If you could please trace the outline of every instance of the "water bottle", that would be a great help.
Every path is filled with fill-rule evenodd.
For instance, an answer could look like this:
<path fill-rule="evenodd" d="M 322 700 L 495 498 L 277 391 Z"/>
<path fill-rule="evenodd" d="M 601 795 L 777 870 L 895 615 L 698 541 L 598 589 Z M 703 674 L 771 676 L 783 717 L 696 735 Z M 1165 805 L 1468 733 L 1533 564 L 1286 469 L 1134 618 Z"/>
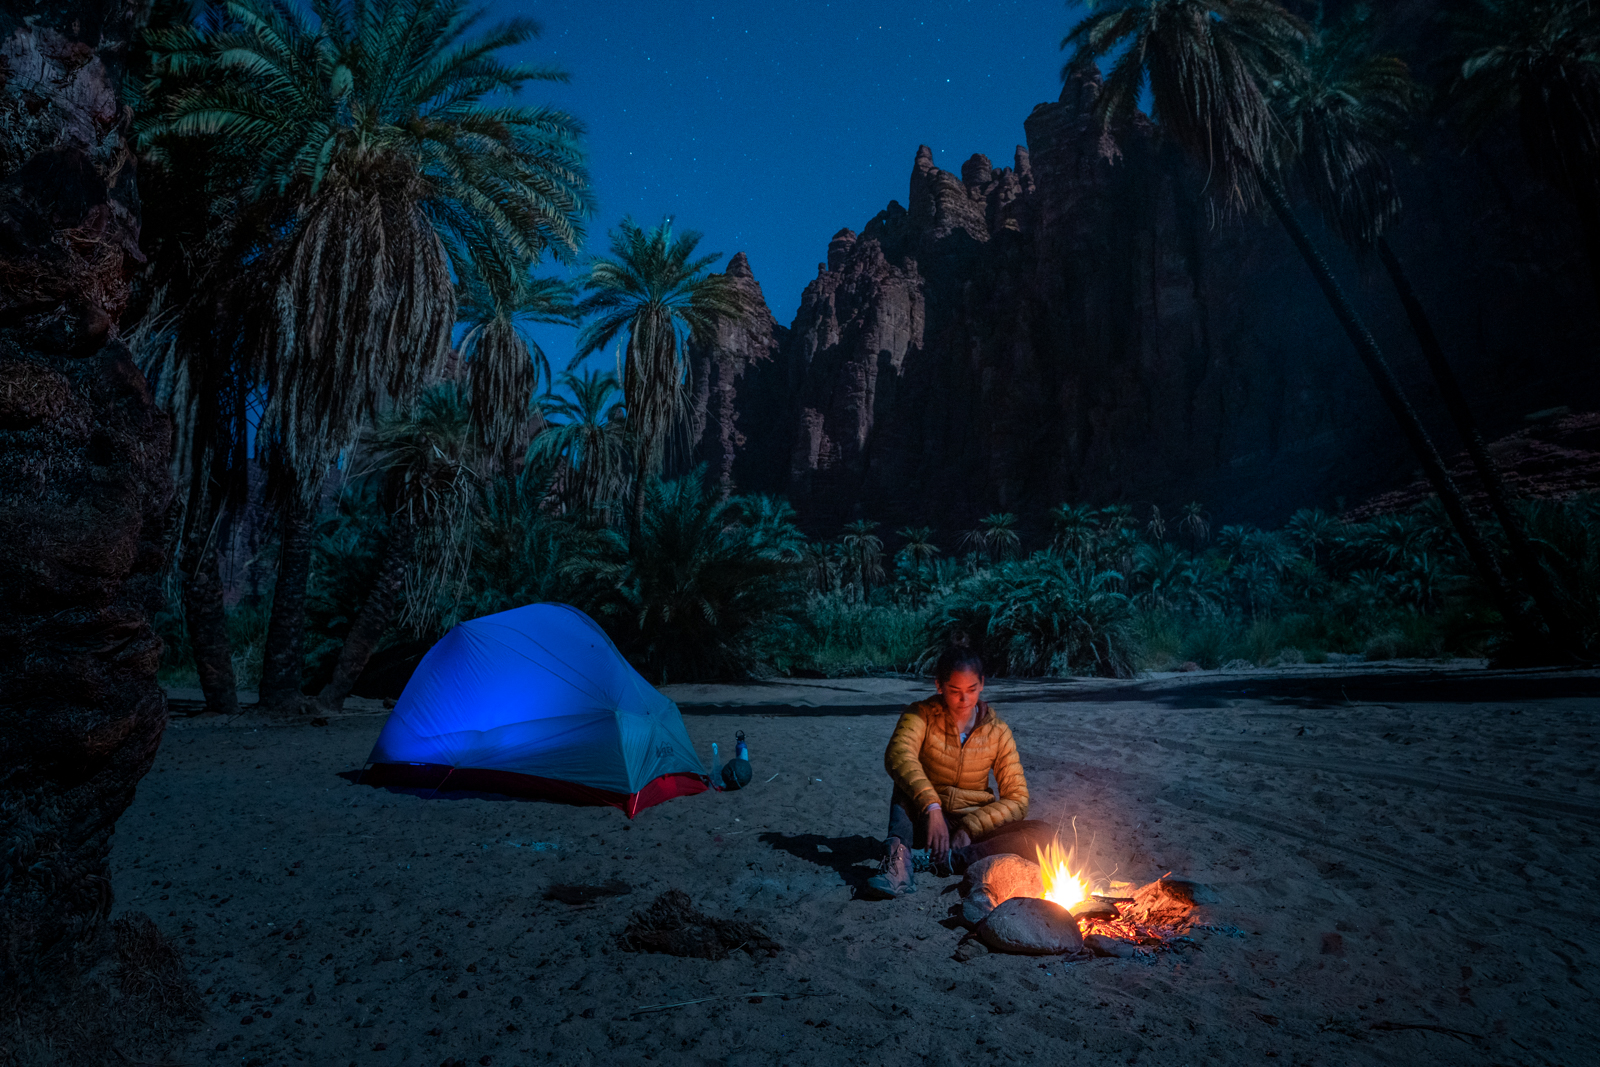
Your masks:
<path fill-rule="evenodd" d="M 736 732 L 736 758 L 749 761 L 749 755 L 743 730 Z"/>
<path fill-rule="evenodd" d="M 723 787 L 719 780 L 720 762 L 719 752 L 717 742 L 712 742 L 712 757 L 711 764 L 712 768 L 711 779 L 711 785 L 714 790 L 718 791 L 722 791 Z"/>

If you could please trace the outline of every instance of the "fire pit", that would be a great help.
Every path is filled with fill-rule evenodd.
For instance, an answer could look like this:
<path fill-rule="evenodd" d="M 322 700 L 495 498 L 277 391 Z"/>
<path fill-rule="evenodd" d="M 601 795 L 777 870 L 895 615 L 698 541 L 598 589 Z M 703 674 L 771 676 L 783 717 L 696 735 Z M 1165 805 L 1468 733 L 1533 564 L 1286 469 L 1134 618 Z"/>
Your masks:
<path fill-rule="evenodd" d="M 1130 957 L 1170 948 L 1201 924 L 1200 908 L 1213 901 L 1205 886 L 1167 874 L 1125 896 L 1093 893 L 1081 869 L 1074 869 L 1073 854 L 1054 842 L 1037 853 L 1037 862 L 1015 855 L 991 856 L 971 866 L 959 888 L 964 900 L 958 909 L 952 909 L 972 930 L 957 949 L 957 959 L 966 959 L 985 950 L 1041 955 Z"/>

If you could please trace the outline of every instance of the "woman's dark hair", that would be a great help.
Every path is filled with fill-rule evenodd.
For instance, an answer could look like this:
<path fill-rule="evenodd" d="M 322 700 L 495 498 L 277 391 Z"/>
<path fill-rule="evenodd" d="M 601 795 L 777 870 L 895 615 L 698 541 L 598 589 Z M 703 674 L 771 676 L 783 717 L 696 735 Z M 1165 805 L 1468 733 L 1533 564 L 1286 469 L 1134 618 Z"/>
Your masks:
<path fill-rule="evenodd" d="M 943 685 L 955 671 L 972 671 L 981 679 L 985 678 L 983 659 L 964 636 L 956 636 L 945 648 L 936 661 L 934 672 L 937 683 Z"/>

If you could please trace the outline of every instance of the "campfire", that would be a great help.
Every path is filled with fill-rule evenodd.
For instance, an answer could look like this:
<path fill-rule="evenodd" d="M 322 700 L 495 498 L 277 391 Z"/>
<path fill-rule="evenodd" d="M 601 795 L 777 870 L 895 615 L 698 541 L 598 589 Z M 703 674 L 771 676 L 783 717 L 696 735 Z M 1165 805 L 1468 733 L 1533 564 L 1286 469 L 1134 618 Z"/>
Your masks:
<path fill-rule="evenodd" d="M 1112 956 L 1126 958 L 1170 947 L 1200 924 L 1199 908 L 1210 902 L 1207 889 L 1169 874 L 1123 895 L 1093 892 L 1087 875 L 1072 853 L 1055 841 L 1036 852 L 1037 862 L 1013 854 L 988 857 L 969 868 L 959 888 L 964 900 L 956 911 L 972 931 L 957 950 L 957 958 L 964 959 L 985 949 L 1039 955 Z"/>

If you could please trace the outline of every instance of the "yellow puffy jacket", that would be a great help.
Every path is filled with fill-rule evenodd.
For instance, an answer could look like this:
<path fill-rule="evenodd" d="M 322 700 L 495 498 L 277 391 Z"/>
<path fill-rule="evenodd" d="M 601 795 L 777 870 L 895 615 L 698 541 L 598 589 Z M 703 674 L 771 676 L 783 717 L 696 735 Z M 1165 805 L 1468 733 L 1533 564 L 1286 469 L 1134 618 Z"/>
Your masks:
<path fill-rule="evenodd" d="M 940 697 L 911 704 L 899 719 L 885 754 L 885 766 L 897 787 L 919 811 L 938 801 L 952 830 L 965 829 L 974 840 L 1007 823 L 1024 819 L 1029 808 L 1029 793 L 1011 729 L 998 718 L 989 704 L 980 702 L 979 713 L 964 746 L 960 741 L 959 734 Z M 998 785 L 999 797 L 986 790 L 991 769 Z"/>

